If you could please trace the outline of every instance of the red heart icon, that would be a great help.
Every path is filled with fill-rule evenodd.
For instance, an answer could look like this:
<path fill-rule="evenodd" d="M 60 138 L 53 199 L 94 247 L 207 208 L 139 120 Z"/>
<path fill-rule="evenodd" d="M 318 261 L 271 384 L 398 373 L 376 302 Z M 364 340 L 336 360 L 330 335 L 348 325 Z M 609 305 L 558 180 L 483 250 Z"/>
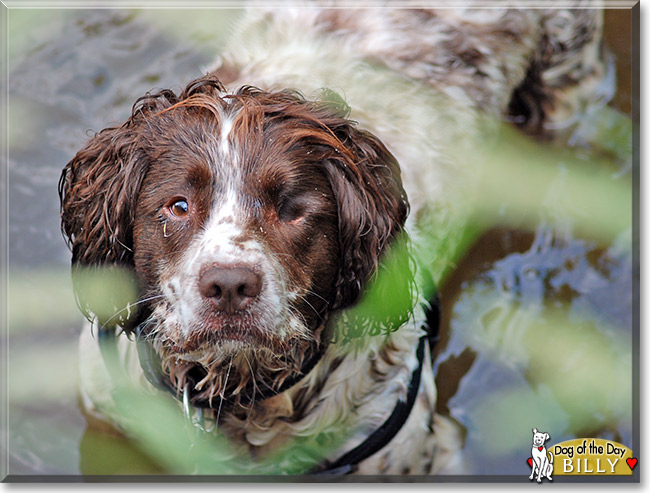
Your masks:
<path fill-rule="evenodd" d="M 625 460 L 632 471 L 636 465 L 638 461 L 637 458 L 629 458 Z"/>
<path fill-rule="evenodd" d="M 544 450 L 543 449 L 543 446 L 539 446 L 538 449 L 540 451 Z"/>
<path fill-rule="evenodd" d="M 527 463 L 528 461 L 528 465 L 532 468 L 533 464 L 533 460 L 532 458 L 528 458 Z"/>

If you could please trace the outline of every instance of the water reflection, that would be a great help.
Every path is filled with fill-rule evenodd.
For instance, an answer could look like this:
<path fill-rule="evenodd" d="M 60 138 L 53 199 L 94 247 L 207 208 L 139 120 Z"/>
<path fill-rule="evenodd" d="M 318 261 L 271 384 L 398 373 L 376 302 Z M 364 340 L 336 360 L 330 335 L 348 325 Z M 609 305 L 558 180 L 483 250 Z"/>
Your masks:
<path fill-rule="evenodd" d="M 526 442 L 529 429 L 539 422 L 542 428 L 554 430 L 553 440 L 557 442 L 578 436 L 597 436 L 631 444 L 632 417 L 631 380 L 632 311 L 630 294 L 632 275 L 630 254 L 613 247 L 605 249 L 583 240 L 558 237 L 542 225 L 534 235 L 513 231 L 491 231 L 481 238 L 467 255 L 462 268 L 456 271 L 443 290 L 443 311 L 449 330 L 439 346 L 436 366 L 439 391 L 439 409 L 458 419 L 468 430 L 466 453 L 475 473 L 491 474 L 496 466 L 506 473 L 522 473 L 521 444 Z M 480 251 L 483 244 L 492 246 L 488 251 Z"/>

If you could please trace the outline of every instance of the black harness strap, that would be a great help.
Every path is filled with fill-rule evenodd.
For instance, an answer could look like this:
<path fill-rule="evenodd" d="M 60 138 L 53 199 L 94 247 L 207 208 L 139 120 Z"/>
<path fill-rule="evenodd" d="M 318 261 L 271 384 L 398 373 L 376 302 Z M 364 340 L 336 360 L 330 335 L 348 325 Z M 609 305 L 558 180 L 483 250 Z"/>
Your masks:
<path fill-rule="evenodd" d="M 418 365 L 412 373 L 405 401 L 399 400 L 393 411 L 386 421 L 359 445 L 346 453 L 337 460 L 326 464 L 319 469 L 312 471 L 313 474 L 323 474 L 336 475 L 352 473 L 360 462 L 374 454 L 388 444 L 400 430 L 410 414 L 419 391 L 424 354 L 425 341 L 426 335 L 419 340 L 417 351 Z"/>
<path fill-rule="evenodd" d="M 418 363 L 411 376 L 405 401 L 399 400 L 391 414 L 386 421 L 360 444 L 333 462 L 326 462 L 313 470 L 311 474 L 336 475 L 352 474 L 356 469 L 359 463 L 376 453 L 391 441 L 403 426 L 409 416 L 419 392 L 424 357 L 425 345 L 428 340 L 431 353 L 438 337 L 440 322 L 439 296 L 435 295 L 430 305 L 426 309 L 426 323 L 425 327 L 426 333 L 420 338 L 416 352 Z"/>

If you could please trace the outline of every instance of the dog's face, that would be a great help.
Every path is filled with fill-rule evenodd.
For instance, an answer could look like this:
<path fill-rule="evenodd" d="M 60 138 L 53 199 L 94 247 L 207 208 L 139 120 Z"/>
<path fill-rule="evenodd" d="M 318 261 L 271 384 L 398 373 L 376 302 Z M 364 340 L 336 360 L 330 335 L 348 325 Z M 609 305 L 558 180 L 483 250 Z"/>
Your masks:
<path fill-rule="evenodd" d="M 544 446 L 545 442 L 550 439 L 550 435 L 548 433 L 542 432 L 538 432 L 537 429 L 533 429 L 533 438 L 532 442 L 534 447 L 537 447 Z"/>
<path fill-rule="evenodd" d="M 394 158 L 375 137 L 356 128 L 334 105 L 309 102 L 289 92 L 268 93 L 248 88 L 227 96 L 217 81 L 209 77 L 193 82 L 179 97 L 168 91 L 143 98 L 125 125 L 100 132 L 65 168 L 61 183 L 63 229 L 71 241 L 75 266 L 124 266 L 134 271 L 140 292 L 137 314 L 120 322 L 129 331 L 137 323 L 161 357 L 164 371 L 179 390 L 189 381 L 195 388 L 195 401 L 238 395 L 250 384 L 275 387 L 302 370 L 302 363 L 322 349 L 327 315 L 355 303 L 375 270 L 383 250 L 403 228 L 408 207 Z"/>

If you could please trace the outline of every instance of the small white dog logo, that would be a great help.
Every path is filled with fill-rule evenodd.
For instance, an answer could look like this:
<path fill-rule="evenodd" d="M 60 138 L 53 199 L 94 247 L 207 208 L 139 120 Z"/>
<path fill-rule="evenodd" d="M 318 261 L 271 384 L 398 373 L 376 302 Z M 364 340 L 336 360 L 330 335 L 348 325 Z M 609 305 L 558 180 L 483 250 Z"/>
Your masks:
<path fill-rule="evenodd" d="M 539 484 L 544 476 L 550 481 L 552 481 L 553 463 L 553 454 L 547 452 L 547 450 L 544 444 L 550 439 L 550 435 L 547 433 L 537 431 L 534 427 L 532 430 L 533 434 L 532 447 L 532 463 L 530 463 L 532 470 L 529 479 L 533 480 L 535 474 L 537 471 L 537 481 Z"/>

